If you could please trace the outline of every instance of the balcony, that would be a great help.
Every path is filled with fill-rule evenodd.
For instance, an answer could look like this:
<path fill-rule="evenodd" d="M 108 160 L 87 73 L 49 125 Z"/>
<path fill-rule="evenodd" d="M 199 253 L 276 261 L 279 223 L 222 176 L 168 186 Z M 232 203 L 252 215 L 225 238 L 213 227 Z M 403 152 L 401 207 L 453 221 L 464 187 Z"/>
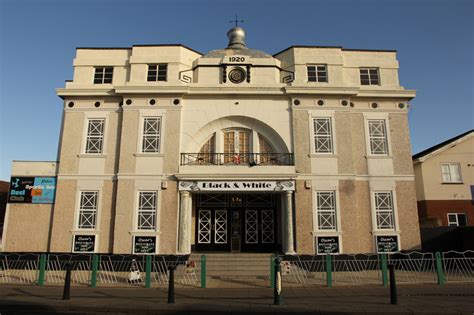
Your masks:
<path fill-rule="evenodd" d="M 293 153 L 181 153 L 180 166 L 187 166 L 246 166 L 250 167 L 257 166 L 290 166 L 294 165 L 293 157 Z"/>

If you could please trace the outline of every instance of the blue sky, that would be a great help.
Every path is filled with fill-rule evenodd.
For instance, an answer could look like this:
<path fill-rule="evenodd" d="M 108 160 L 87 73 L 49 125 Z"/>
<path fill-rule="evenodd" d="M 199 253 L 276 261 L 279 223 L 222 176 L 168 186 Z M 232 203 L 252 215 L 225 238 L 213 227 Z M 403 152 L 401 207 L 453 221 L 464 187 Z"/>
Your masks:
<path fill-rule="evenodd" d="M 201 52 L 226 47 L 226 33 L 230 26 L 229 22 L 237 13 L 244 21 L 248 46 L 273 54 L 292 45 L 322 45 L 369 49 L 397 49 L 400 66 L 400 82 L 405 88 L 418 90 L 418 96 L 413 100 L 409 117 L 413 154 L 474 127 L 473 100 L 474 0 L 408 0 L 392 1 L 388 0 L 276 1 L 211 1 L 79 0 L 0 0 L 0 179 L 6 180 L 10 177 L 11 160 L 56 160 L 57 147 L 62 113 L 62 100 L 55 95 L 55 88 L 64 87 L 64 80 L 72 79 L 72 64 L 76 47 L 94 46 L 101 47 L 127 47 L 137 44 L 181 43 Z"/>

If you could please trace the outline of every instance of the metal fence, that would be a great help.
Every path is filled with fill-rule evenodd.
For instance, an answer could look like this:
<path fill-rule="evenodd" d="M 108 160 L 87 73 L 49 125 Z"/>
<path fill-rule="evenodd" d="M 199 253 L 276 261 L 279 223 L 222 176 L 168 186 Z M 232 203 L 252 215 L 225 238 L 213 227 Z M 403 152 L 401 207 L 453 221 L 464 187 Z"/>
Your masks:
<path fill-rule="evenodd" d="M 225 282 L 236 284 L 247 282 L 271 287 L 274 282 L 274 256 L 264 259 L 239 258 L 238 254 L 230 259 L 240 265 L 238 269 L 223 258 L 211 256 L 207 265 L 206 255 L 176 256 L 111 255 L 16 253 L 0 253 L 0 284 L 11 284 L 64 285 L 67 266 L 72 266 L 71 281 L 73 285 L 92 286 L 139 286 L 150 287 L 167 285 L 170 265 L 175 267 L 175 282 L 180 285 L 194 287 L 206 287 L 207 279 L 211 286 L 216 283 L 225 288 Z M 326 286 L 378 284 L 388 285 L 388 265 L 394 265 L 398 284 L 446 283 L 459 282 L 474 282 L 474 251 L 433 253 L 413 252 L 389 254 L 369 254 L 313 256 L 282 256 L 282 280 L 285 286 Z"/>

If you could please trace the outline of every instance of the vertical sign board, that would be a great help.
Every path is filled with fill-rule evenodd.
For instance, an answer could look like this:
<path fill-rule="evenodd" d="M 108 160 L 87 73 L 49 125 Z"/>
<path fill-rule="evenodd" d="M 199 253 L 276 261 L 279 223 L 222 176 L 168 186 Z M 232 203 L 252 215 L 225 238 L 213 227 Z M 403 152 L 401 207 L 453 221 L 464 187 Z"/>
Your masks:
<path fill-rule="evenodd" d="M 95 240 L 96 236 L 94 235 L 74 235 L 73 248 L 73 252 L 76 253 L 93 253 L 95 249 Z"/>
<path fill-rule="evenodd" d="M 42 204 L 53 204 L 54 202 L 56 186 L 56 177 L 11 177 L 8 201 L 10 203 L 19 203 Z"/>
<path fill-rule="evenodd" d="M 135 236 L 134 238 L 134 242 L 133 246 L 134 254 L 155 254 L 156 252 L 156 236 Z"/>
<path fill-rule="evenodd" d="M 380 235 L 376 236 L 376 245 L 377 253 L 394 253 L 399 251 L 398 239 L 398 235 Z"/>
<path fill-rule="evenodd" d="M 339 238 L 338 236 L 317 236 L 316 239 L 316 251 L 318 255 L 328 254 L 333 255 L 338 254 L 340 253 Z"/>

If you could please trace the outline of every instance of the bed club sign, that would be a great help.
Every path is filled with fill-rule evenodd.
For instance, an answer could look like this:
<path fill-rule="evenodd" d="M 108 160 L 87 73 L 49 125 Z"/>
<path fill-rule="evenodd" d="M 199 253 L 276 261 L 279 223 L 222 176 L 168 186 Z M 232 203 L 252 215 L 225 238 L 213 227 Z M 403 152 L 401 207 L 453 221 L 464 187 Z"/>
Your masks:
<path fill-rule="evenodd" d="M 295 186 L 294 181 L 182 181 L 179 185 L 179 190 L 184 191 L 231 191 L 295 191 Z"/>

